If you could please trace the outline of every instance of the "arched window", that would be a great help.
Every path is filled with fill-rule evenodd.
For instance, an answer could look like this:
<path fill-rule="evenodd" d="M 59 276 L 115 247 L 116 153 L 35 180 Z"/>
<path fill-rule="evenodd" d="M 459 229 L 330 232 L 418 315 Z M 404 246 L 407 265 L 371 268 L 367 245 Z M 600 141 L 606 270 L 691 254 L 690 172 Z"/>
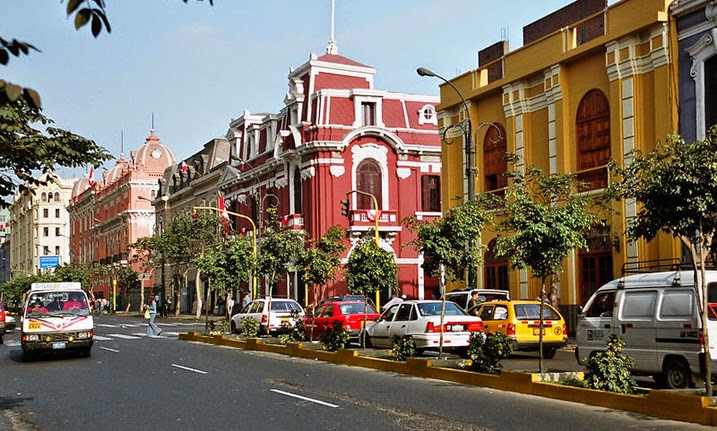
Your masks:
<path fill-rule="evenodd" d="M 293 182 L 294 214 L 302 214 L 303 203 L 302 200 L 302 187 L 301 176 L 299 167 L 296 167 L 294 171 Z"/>
<path fill-rule="evenodd" d="M 41 201 L 43 202 L 47 201 L 47 195 L 44 191 L 41 195 Z"/>
<path fill-rule="evenodd" d="M 601 189 L 607 186 L 607 171 L 606 166 L 611 159 L 610 136 L 610 116 L 608 100 L 602 91 L 593 88 L 582 99 L 578 107 L 576 120 L 577 146 L 577 158 L 578 178 L 587 183 L 585 190 Z"/>
<path fill-rule="evenodd" d="M 506 136 L 504 128 L 499 123 L 493 123 L 488 128 L 483 142 L 484 164 L 484 183 L 485 191 L 489 191 L 501 189 L 507 186 L 507 178 L 503 175 L 507 170 L 507 162 L 504 157 L 507 150 Z"/>
<path fill-rule="evenodd" d="M 54 201 L 59 202 L 60 200 L 60 196 L 59 192 L 55 192 L 54 197 Z"/>
<path fill-rule="evenodd" d="M 578 255 L 578 291 L 579 305 L 585 305 L 587 301 L 598 288 L 613 279 L 613 267 L 612 250 L 613 246 L 610 235 L 610 227 L 604 226 L 593 229 L 587 237 L 588 251 L 584 250 L 579 250 Z"/>
<path fill-rule="evenodd" d="M 378 163 L 372 159 L 366 159 L 358 165 L 356 174 L 357 182 L 357 190 L 373 195 L 376 199 L 380 207 L 382 200 L 382 188 L 381 169 Z M 373 209 L 374 205 L 371 197 L 361 194 L 357 194 L 357 209 Z"/>

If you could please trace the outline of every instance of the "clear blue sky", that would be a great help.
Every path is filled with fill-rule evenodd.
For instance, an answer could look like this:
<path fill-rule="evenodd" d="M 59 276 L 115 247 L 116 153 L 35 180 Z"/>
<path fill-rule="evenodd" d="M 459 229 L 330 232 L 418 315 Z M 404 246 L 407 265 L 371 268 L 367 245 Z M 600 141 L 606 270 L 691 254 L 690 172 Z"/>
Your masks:
<path fill-rule="evenodd" d="M 56 125 L 92 139 L 118 157 L 123 143 L 125 153 L 138 148 L 149 134 L 153 112 L 155 129 L 162 142 L 173 150 L 178 160 L 191 156 L 212 138 L 225 136 L 230 119 L 239 117 L 244 112 L 279 112 L 287 89 L 287 72 L 307 62 L 310 53 L 323 54 L 330 36 L 331 0 L 215 0 L 212 7 L 207 1 L 155 0 L 107 0 L 107 11 L 113 31 L 94 40 L 88 28 L 78 32 L 65 15 L 66 2 L 42 0 L 3 0 L 0 4 L 1 37 L 31 42 L 43 52 L 10 60 L 9 66 L 0 66 L 0 78 L 40 91 L 45 114 L 56 121 Z M 567 0 L 336 0 L 335 33 L 339 54 L 375 68 L 375 87 L 382 90 L 437 95 L 439 82 L 434 78 L 419 77 L 414 70 L 421 65 L 449 78 L 477 67 L 477 51 L 508 36 L 511 51 L 522 45 L 522 27 L 572 2 Z M 63 176 L 81 176 L 85 170 L 64 171 Z"/>

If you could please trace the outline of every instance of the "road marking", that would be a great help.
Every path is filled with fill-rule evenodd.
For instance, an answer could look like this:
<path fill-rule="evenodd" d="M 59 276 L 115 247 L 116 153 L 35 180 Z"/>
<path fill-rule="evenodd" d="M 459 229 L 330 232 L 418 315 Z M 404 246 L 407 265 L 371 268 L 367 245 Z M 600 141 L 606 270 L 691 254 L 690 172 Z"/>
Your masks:
<path fill-rule="evenodd" d="M 97 335 L 95 335 L 94 338 L 95 341 L 109 341 L 113 340 L 113 338 Z"/>
<path fill-rule="evenodd" d="M 116 353 L 118 353 L 121 351 L 113 349 L 105 347 L 99 347 L 100 349 Z"/>
<path fill-rule="evenodd" d="M 287 392 L 276 389 L 270 389 L 270 391 L 291 397 L 292 397 L 307 401 L 333 408 L 338 408 L 339 406 L 337 405 L 318 400 Z"/>
<path fill-rule="evenodd" d="M 113 337 L 131 340 L 138 339 L 142 338 L 140 337 L 131 335 L 121 334 L 108 334 L 108 336 Z"/>
<path fill-rule="evenodd" d="M 182 369 L 188 371 L 190 371 L 202 374 L 208 374 L 207 372 L 200 370 L 183 366 L 175 364 L 171 364 L 172 367 L 174 367 Z"/>

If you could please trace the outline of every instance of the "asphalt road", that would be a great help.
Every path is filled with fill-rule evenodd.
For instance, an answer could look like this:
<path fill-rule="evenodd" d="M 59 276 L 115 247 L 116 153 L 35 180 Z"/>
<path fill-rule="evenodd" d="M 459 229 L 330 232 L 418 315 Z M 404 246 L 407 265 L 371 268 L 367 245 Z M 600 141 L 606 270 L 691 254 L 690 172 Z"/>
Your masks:
<path fill-rule="evenodd" d="M 141 319 L 116 316 L 100 316 L 95 323 L 97 340 L 90 359 L 66 355 L 47 357 L 31 362 L 22 362 L 17 331 L 6 335 L 6 345 L 0 346 L 0 430 L 177 430 L 471 430 L 613 430 L 620 429 L 667 430 L 709 429 L 697 425 L 657 419 L 614 410 L 488 389 L 276 355 L 177 340 L 177 333 L 203 329 L 202 323 L 158 320 L 165 332 L 157 339 L 143 336 L 146 326 Z"/>

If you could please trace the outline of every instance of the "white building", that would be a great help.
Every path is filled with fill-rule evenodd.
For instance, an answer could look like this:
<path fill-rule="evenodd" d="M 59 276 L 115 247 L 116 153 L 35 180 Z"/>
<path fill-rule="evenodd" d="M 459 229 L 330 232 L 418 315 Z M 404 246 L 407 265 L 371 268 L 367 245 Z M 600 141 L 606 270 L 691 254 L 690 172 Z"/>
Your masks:
<path fill-rule="evenodd" d="M 34 193 L 20 193 L 16 195 L 10 208 L 10 225 L 12 233 L 10 239 L 10 270 L 12 278 L 38 273 L 41 268 L 41 259 L 45 265 L 54 261 L 61 265 L 70 263 L 69 244 L 69 217 L 67 209 L 75 179 L 63 179 L 53 174 L 46 174 L 41 178 L 44 182 L 51 175 L 55 179 L 43 186 L 30 186 Z"/>

